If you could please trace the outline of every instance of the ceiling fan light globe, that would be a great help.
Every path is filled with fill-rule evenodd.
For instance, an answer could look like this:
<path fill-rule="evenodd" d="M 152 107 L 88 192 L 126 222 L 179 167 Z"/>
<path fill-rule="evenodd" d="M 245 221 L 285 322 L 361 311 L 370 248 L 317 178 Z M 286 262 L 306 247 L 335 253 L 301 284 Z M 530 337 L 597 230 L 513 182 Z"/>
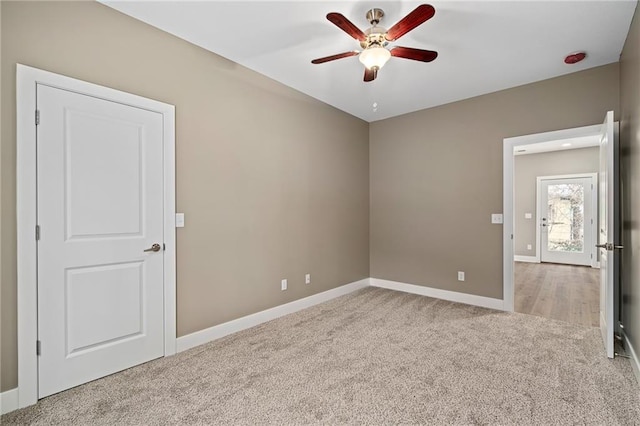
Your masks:
<path fill-rule="evenodd" d="M 359 58 L 360 62 L 368 69 L 381 69 L 390 58 L 391 54 L 388 50 L 382 47 L 374 46 L 366 49 L 360 53 Z"/>

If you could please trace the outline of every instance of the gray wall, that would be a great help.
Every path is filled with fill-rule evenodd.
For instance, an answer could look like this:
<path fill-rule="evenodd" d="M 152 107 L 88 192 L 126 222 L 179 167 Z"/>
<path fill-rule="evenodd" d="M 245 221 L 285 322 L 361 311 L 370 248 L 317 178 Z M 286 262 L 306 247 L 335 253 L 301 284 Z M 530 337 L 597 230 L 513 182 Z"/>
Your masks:
<path fill-rule="evenodd" d="M 517 256 L 536 256 L 536 232 L 538 225 L 536 210 L 537 176 L 546 176 L 582 173 L 597 173 L 599 169 L 599 148 L 593 147 L 535 154 L 516 155 L 514 159 L 514 212 L 515 218 L 514 251 Z M 525 213 L 532 213 L 532 219 L 525 219 Z M 527 244 L 531 244 L 532 250 L 527 250 Z"/>
<path fill-rule="evenodd" d="M 100 4 L 93 2 L 1 2 L 2 18 L 1 143 L 2 191 L 1 244 L 2 286 L 1 391 L 17 386 L 16 332 L 15 95 L 16 63 L 21 63 L 177 105 L 177 211 L 186 213 L 186 227 L 177 231 L 177 307 L 179 336 L 361 279 L 369 276 L 368 217 L 368 124 L 276 82 Z M 280 292 L 281 278 L 289 278 L 289 290 Z M 304 273 L 312 273 L 312 285 L 304 285 Z"/>
<path fill-rule="evenodd" d="M 640 194 L 638 190 L 640 186 L 640 13 L 637 5 L 633 21 L 622 53 L 620 66 L 621 82 L 621 107 L 620 130 L 621 152 L 621 185 L 623 221 L 622 240 L 624 247 L 622 251 L 622 300 L 621 311 L 622 321 L 625 326 L 627 335 L 636 351 L 640 350 Z"/>
<path fill-rule="evenodd" d="M 502 212 L 502 184 L 503 138 L 602 123 L 607 110 L 619 110 L 619 69 L 616 63 L 568 75 L 372 123 L 370 127 L 370 199 L 371 277 L 379 278 L 502 299 L 502 226 L 490 224 L 490 214 Z M 466 282 L 458 282 L 456 271 L 466 271 Z"/>

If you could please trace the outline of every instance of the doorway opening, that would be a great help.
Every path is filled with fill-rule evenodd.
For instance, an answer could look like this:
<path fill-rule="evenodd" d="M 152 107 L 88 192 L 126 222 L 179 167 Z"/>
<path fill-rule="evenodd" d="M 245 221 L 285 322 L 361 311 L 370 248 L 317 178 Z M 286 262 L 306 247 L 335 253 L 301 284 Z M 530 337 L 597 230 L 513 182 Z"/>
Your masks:
<path fill-rule="evenodd" d="M 597 243 L 597 175 L 599 168 L 599 140 L 602 126 L 591 126 L 506 139 L 504 155 L 505 172 L 505 233 L 510 244 L 505 244 L 505 306 L 508 310 L 592 326 L 599 325 L 599 280 Z"/>
<path fill-rule="evenodd" d="M 613 111 L 607 111 L 602 125 L 590 126 L 504 139 L 503 152 L 503 192 L 504 214 L 503 241 L 503 288 L 504 310 L 513 311 L 515 303 L 514 280 L 515 243 L 514 235 L 516 228 L 515 223 L 516 219 L 514 181 L 514 154 L 524 146 L 544 147 L 546 142 L 568 146 L 569 141 L 597 136 L 599 141 L 598 184 L 597 204 L 598 218 L 598 237 L 595 245 L 598 249 L 598 259 L 600 266 L 599 293 L 599 321 L 603 344 L 608 358 L 614 358 L 614 329 L 619 330 L 619 284 L 619 257 L 615 251 L 624 248 L 620 243 L 618 149 L 618 123 L 614 121 Z"/>

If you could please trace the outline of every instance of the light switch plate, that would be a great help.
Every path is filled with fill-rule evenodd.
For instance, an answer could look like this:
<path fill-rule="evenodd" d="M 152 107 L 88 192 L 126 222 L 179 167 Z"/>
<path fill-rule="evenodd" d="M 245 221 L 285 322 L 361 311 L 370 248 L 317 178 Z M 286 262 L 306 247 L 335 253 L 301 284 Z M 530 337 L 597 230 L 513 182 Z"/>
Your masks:
<path fill-rule="evenodd" d="M 503 222 L 503 214 L 492 214 L 491 217 L 491 223 L 494 224 L 502 224 Z"/>
<path fill-rule="evenodd" d="M 532 213 L 525 213 L 525 219 L 532 219 Z"/>
<path fill-rule="evenodd" d="M 180 228 L 185 226 L 185 224 L 184 213 L 176 213 L 175 218 L 175 224 L 176 228 Z"/>

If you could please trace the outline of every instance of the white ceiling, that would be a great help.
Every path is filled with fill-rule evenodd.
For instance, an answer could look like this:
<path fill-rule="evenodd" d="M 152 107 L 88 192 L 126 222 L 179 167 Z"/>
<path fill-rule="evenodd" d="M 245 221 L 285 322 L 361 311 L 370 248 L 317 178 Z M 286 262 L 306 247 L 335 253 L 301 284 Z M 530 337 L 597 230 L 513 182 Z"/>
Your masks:
<path fill-rule="evenodd" d="M 328 12 L 340 12 L 363 30 L 369 27 L 364 14 L 372 7 L 381 7 L 386 15 L 380 25 L 389 28 L 422 2 L 416 1 L 199 1 L 105 1 L 107 5 L 193 43 L 367 121 L 374 121 L 463 99 L 618 61 L 636 5 L 636 0 L 616 1 L 431 1 L 437 12 L 434 17 L 388 47 L 396 45 L 439 51 L 439 57 L 430 64 L 393 57 L 379 73 L 378 78 L 370 83 L 363 83 L 363 67 L 356 56 L 318 65 L 310 64 L 313 59 L 360 48 L 358 43 L 326 19 Z M 577 65 L 567 65 L 562 61 L 567 54 L 582 50 L 587 52 L 588 58 Z"/>
<path fill-rule="evenodd" d="M 557 140 L 554 141 L 542 142 L 514 147 L 514 155 L 523 155 L 532 154 L 555 151 L 559 151 L 592 147 L 599 146 L 600 140 L 600 135 L 593 135 L 591 136 L 587 136 Z"/>

